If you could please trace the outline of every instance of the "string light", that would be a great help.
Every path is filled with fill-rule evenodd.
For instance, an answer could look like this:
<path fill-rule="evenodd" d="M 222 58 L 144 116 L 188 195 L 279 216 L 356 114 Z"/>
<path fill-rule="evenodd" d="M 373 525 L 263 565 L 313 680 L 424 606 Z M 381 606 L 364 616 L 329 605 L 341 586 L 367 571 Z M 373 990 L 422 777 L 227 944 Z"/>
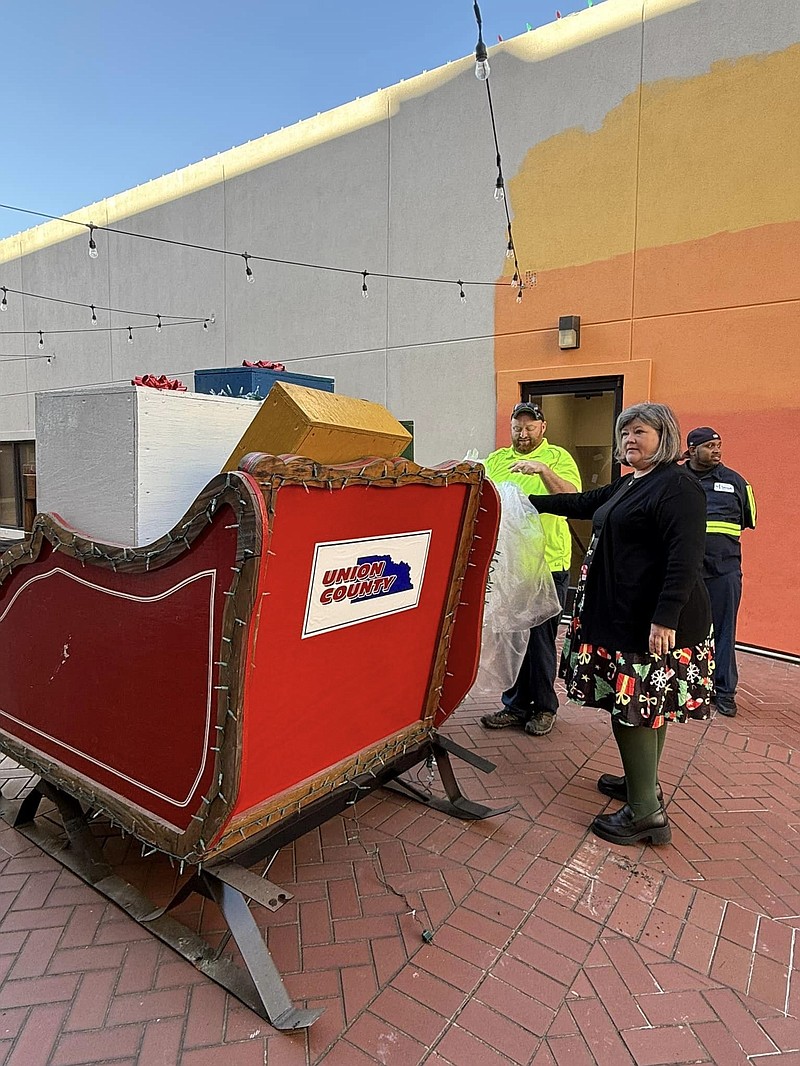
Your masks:
<path fill-rule="evenodd" d="M 96 326 L 98 321 L 96 314 L 95 306 L 90 304 L 91 312 L 91 322 L 93 326 Z"/>
<path fill-rule="evenodd" d="M 132 333 L 132 330 L 130 326 L 128 326 L 128 333 L 127 342 L 132 345 L 134 341 Z"/>
<path fill-rule="evenodd" d="M 249 260 L 250 258 L 249 254 L 245 252 L 242 256 L 244 260 L 245 264 L 245 273 L 247 282 L 252 284 L 255 280 L 252 269 L 249 264 Z"/>
<path fill-rule="evenodd" d="M 368 271 L 362 271 L 362 285 L 361 290 L 363 298 L 367 299 L 369 295 L 367 283 Z"/>
<path fill-rule="evenodd" d="M 38 332 L 39 339 L 38 343 L 38 347 L 41 351 L 44 347 L 43 333 L 40 329 Z"/>
<path fill-rule="evenodd" d="M 97 309 L 105 311 L 153 319 L 157 318 L 201 322 L 204 319 L 199 316 L 179 315 L 159 315 L 153 312 L 147 312 L 130 309 L 96 305 L 27 291 L 4 287 L 0 287 L 5 292 L 11 292 L 22 296 L 40 300 L 89 309 L 93 314 L 93 323 L 96 324 L 96 318 L 95 313 Z"/>
<path fill-rule="evenodd" d="M 160 314 L 156 316 L 157 318 L 157 323 L 155 327 L 155 332 L 160 334 L 162 331 L 162 325 L 161 316 Z"/>
<path fill-rule="evenodd" d="M 482 81 L 488 81 L 490 74 L 487 49 L 482 37 L 482 22 L 481 15 L 477 0 L 475 0 L 473 7 L 478 28 L 478 38 L 475 51 L 476 64 L 475 67 L 475 77 Z"/>
<path fill-rule="evenodd" d="M 0 311 L 5 312 L 8 310 L 7 294 L 7 290 L 5 286 L 1 287 L 3 295 L 0 304 Z"/>
<path fill-rule="evenodd" d="M 96 230 L 167 245 L 222 255 L 239 257 L 254 261 L 319 271 L 353 275 L 363 274 L 363 271 L 350 267 L 265 256 L 173 239 L 124 229 L 112 226 L 100 226 L 92 224 Z M 443 285 L 455 285 L 455 279 L 449 278 L 402 274 L 374 271 L 369 274 L 375 278 Z M 8 210 L 77 226 L 88 228 L 90 224 L 62 216 L 57 216 L 0 202 L 0 210 Z M 473 286 L 496 287 L 506 284 L 505 281 L 469 279 L 466 283 Z M 129 312 L 114 308 L 99 308 L 105 310 L 121 310 L 125 313 L 140 314 L 150 314 L 155 318 L 155 313 Z M 172 316 L 162 315 L 164 319 L 182 317 L 187 319 L 191 316 Z M 202 323 L 202 318 L 198 316 L 194 320 Z M 248 275 L 248 280 L 255 280 Z"/>
<path fill-rule="evenodd" d="M 20 355 L 5 353 L 0 353 L 0 359 L 11 361 L 26 361 L 45 358 L 49 362 L 56 357 L 54 353 Z M 8 395 L 25 395 L 18 393 L 5 394 Z"/>
<path fill-rule="evenodd" d="M 460 279 L 457 283 L 459 287 L 459 295 L 461 304 L 466 303 L 466 295 L 464 290 L 462 281 Z"/>
<path fill-rule="evenodd" d="M 97 259 L 99 254 L 93 234 L 96 227 L 91 223 L 89 223 L 89 230 L 88 253 L 89 257 L 93 259 Z"/>
<path fill-rule="evenodd" d="M 113 326 L 105 327 L 94 326 L 83 328 L 55 329 L 47 329 L 48 335 L 55 335 L 78 334 L 101 332 L 121 332 L 132 328 L 128 326 Z M 163 328 L 175 326 L 193 325 L 197 323 L 202 323 L 202 319 L 188 318 L 188 319 L 172 321 L 163 323 Z M 40 330 L 17 330 L 3 331 L 3 336 L 38 336 Z M 147 329 L 155 329 L 154 324 L 135 326 L 136 330 Z"/>
<path fill-rule="evenodd" d="M 512 287 L 517 287 L 517 303 L 521 303 L 524 284 L 513 238 L 511 218 L 505 188 L 501 157 L 492 97 L 491 89 L 487 75 L 485 82 L 495 150 L 495 157 L 497 172 L 494 194 L 495 201 L 503 205 L 507 223 L 507 236 L 506 257 L 514 262 L 514 273 L 510 283 Z M 478 45 L 482 46 L 482 22 L 477 0 L 474 1 L 473 7 L 478 30 Z M 476 59 L 478 54 L 476 49 Z"/>

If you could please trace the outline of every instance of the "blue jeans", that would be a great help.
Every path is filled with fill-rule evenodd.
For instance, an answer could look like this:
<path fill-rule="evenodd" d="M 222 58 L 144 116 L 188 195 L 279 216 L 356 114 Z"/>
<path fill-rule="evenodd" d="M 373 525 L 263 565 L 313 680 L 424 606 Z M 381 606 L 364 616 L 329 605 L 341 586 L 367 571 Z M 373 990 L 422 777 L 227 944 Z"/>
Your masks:
<path fill-rule="evenodd" d="M 514 685 L 503 693 L 502 701 L 507 710 L 519 716 L 523 721 L 527 721 L 534 715 L 545 711 L 556 714 L 558 709 L 558 700 L 554 687 L 557 664 L 556 641 L 561 612 L 530 630 L 526 652 Z M 563 612 L 569 586 L 569 572 L 565 570 L 552 573 L 558 599 Z"/>

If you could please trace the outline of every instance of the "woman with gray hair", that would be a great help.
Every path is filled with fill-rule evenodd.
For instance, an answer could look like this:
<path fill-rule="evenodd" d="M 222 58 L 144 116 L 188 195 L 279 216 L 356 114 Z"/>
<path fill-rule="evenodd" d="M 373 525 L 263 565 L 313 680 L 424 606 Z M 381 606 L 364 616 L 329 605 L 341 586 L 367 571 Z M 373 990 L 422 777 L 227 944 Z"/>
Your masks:
<path fill-rule="evenodd" d="M 540 512 L 593 520 L 592 538 L 581 571 L 574 612 L 564 644 L 560 670 L 570 698 L 577 703 L 609 710 L 625 776 L 601 775 L 598 790 L 625 803 L 617 813 L 595 817 L 590 829 L 602 839 L 619 844 L 666 844 L 672 837 L 657 774 L 668 722 L 708 717 L 713 671 L 710 607 L 702 576 L 705 535 L 705 497 L 696 480 L 675 462 L 681 454 L 681 433 L 673 411 L 660 403 L 639 403 L 621 412 L 615 427 L 617 459 L 633 471 L 610 485 L 582 493 L 529 497 Z"/>

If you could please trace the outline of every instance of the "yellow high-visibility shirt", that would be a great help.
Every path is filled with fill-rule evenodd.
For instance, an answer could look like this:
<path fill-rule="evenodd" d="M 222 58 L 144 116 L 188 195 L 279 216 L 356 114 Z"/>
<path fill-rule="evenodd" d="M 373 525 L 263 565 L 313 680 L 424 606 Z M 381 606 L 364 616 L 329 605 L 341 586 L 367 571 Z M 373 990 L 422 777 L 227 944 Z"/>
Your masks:
<path fill-rule="evenodd" d="M 516 483 L 525 495 L 549 493 L 541 476 L 512 472 L 510 468 L 514 463 L 524 460 L 534 460 L 544 463 L 556 474 L 580 491 L 582 486 L 580 474 L 574 459 L 566 449 L 550 444 L 544 437 L 540 444 L 532 453 L 520 454 L 511 447 L 499 449 L 489 455 L 484 463 L 487 475 L 494 482 L 508 481 Z M 545 514 L 540 516 L 545 537 L 545 557 L 550 570 L 554 572 L 569 569 L 571 558 L 571 537 L 567 520 L 559 516 Z"/>

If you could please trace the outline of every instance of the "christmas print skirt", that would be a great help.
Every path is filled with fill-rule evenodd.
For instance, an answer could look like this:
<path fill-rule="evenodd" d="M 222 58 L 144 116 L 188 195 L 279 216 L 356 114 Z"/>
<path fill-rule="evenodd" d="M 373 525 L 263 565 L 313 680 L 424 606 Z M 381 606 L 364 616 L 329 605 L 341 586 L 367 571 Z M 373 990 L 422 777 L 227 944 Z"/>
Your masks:
<path fill-rule="evenodd" d="M 594 547 L 594 538 L 583 564 L 576 597 L 575 613 L 565 638 L 559 674 L 565 681 L 568 697 L 577 704 L 608 710 L 614 719 L 628 725 L 658 728 L 666 722 L 683 722 L 690 718 L 703 720 L 709 718 L 714 672 L 714 647 L 712 634 L 695 648 L 676 648 L 666 655 L 613 650 L 582 641 L 580 614 L 583 603 L 585 580 Z"/>

